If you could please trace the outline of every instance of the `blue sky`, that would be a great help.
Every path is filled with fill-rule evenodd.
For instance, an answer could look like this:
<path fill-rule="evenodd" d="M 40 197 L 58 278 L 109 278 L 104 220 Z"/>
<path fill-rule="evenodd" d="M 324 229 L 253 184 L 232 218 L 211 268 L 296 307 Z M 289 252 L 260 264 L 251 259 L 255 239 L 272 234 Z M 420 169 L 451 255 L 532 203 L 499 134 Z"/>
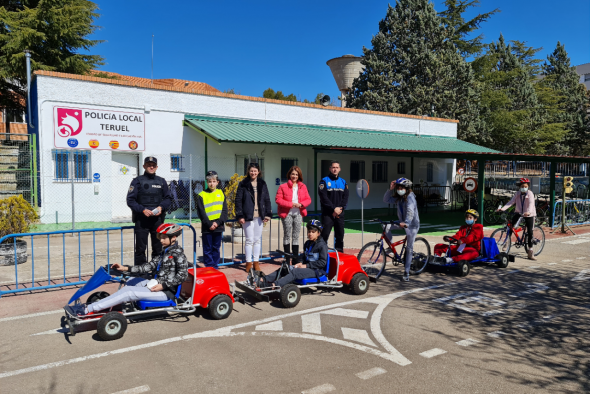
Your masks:
<path fill-rule="evenodd" d="M 100 69 L 128 75 L 151 78 L 151 37 L 154 33 L 154 78 L 175 78 L 205 82 L 223 91 L 232 88 L 244 95 L 259 96 L 268 87 L 312 100 L 320 91 L 335 98 L 339 91 L 325 61 L 346 54 L 362 55 L 362 46 L 370 47 L 372 37 L 378 30 L 378 22 L 385 16 L 388 1 L 367 0 L 359 1 L 180 1 L 176 2 L 121 0 L 95 1 L 99 4 L 101 17 L 96 22 L 101 28 L 91 38 L 107 40 L 90 51 L 106 58 L 106 65 Z M 481 27 L 480 32 L 484 34 L 486 42 L 497 39 L 501 33 L 509 40 L 522 40 L 535 47 L 544 47 L 538 56 L 543 59 L 555 48 L 557 41 L 564 43 L 574 65 L 590 62 L 590 0 L 563 0 L 558 2 L 547 0 L 481 0 L 481 7 L 470 10 L 472 15 L 498 8 L 502 11 Z M 443 9 L 443 0 L 434 0 L 435 8 L 439 11 Z"/>

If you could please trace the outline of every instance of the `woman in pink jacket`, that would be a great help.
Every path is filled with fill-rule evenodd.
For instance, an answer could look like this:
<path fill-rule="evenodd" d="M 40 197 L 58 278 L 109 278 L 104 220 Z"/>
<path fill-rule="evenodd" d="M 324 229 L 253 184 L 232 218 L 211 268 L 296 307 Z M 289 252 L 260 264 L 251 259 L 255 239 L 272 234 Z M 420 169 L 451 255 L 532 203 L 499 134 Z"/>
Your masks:
<path fill-rule="evenodd" d="M 293 265 L 298 263 L 299 245 L 299 237 L 303 219 L 307 214 L 306 207 L 311 204 L 311 199 L 306 186 L 303 182 L 302 170 L 297 166 L 292 166 L 287 173 L 288 182 L 281 185 L 278 190 L 275 198 L 278 208 L 278 213 L 283 223 L 284 235 L 284 252 L 291 253 L 294 257 Z M 286 259 L 290 264 L 290 257 Z"/>
<path fill-rule="evenodd" d="M 523 218 L 524 219 L 528 236 L 528 258 L 531 260 L 537 260 L 534 254 L 533 247 L 533 231 L 536 214 L 535 199 L 533 192 L 529 190 L 530 182 L 529 178 L 521 178 L 517 184 L 520 189 L 506 205 L 497 211 L 504 211 L 514 204 L 516 212 L 512 218 L 512 226 L 515 226 L 519 218 Z"/>

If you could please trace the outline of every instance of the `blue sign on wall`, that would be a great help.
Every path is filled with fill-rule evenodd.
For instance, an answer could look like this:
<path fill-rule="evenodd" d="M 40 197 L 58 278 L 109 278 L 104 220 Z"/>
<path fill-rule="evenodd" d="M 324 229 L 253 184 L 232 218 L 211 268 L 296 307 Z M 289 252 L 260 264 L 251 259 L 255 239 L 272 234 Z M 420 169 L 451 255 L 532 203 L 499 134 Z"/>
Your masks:
<path fill-rule="evenodd" d="M 73 148 L 78 146 L 78 140 L 75 138 L 69 138 L 67 141 L 68 146 L 72 147 Z"/>
<path fill-rule="evenodd" d="M 98 173 L 94 173 L 93 176 L 93 181 L 96 182 L 100 182 L 100 174 Z"/>
<path fill-rule="evenodd" d="M 276 178 L 275 180 L 275 184 L 278 185 L 280 185 L 280 178 Z"/>

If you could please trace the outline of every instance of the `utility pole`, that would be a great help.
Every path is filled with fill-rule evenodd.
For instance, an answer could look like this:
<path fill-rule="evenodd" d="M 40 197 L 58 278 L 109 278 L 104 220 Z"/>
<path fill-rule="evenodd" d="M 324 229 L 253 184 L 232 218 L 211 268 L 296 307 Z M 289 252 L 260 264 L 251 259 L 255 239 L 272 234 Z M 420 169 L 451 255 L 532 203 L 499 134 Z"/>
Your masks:
<path fill-rule="evenodd" d="M 562 211 L 562 215 L 561 232 L 566 234 L 566 227 L 575 235 L 577 234 L 567 225 L 566 220 L 566 194 L 573 192 L 573 177 L 569 176 L 565 176 L 563 179 L 563 184 Z"/>

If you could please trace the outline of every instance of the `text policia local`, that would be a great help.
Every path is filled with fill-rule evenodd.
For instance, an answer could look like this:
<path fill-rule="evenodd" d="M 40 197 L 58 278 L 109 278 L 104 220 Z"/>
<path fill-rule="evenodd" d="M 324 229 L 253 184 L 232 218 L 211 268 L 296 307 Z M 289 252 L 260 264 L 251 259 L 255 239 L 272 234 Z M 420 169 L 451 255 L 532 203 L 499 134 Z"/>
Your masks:
<path fill-rule="evenodd" d="M 142 117 L 138 115 L 134 114 L 116 114 L 112 113 L 96 112 L 86 111 L 84 114 L 84 118 L 98 119 L 111 120 L 117 120 L 123 122 L 138 122 L 142 123 Z M 104 124 L 100 124 L 101 130 L 118 131 L 129 131 L 128 126 L 122 125 Z"/>

